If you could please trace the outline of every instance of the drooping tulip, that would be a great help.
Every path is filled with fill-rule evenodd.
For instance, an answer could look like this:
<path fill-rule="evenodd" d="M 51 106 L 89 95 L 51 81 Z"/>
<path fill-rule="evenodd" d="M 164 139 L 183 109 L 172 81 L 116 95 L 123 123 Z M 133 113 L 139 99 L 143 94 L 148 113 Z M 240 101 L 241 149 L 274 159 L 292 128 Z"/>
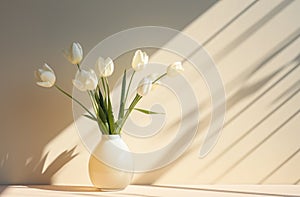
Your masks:
<path fill-rule="evenodd" d="M 153 81 L 148 77 L 146 77 L 142 79 L 139 84 L 137 89 L 137 93 L 141 96 L 145 96 L 150 93 L 151 90 L 153 85 L 152 83 Z"/>
<path fill-rule="evenodd" d="M 69 50 L 65 50 L 64 53 L 65 56 L 71 63 L 75 65 L 75 64 L 79 64 L 81 61 L 83 57 L 83 51 L 81 45 L 77 42 L 73 42 L 70 47 Z"/>
<path fill-rule="evenodd" d="M 137 50 L 134 55 L 132 61 L 132 68 L 136 71 L 142 70 L 145 66 L 148 63 L 149 59 L 148 55 L 144 52 L 140 50 Z"/>
<path fill-rule="evenodd" d="M 183 69 L 182 64 L 181 62 L 176 62 L 172 63 L 172 64 L 168 66 L 167 71 L 167 75 L 171 77 L 177 76 L 180 72 L 184 71 L 184 67 Z"/>
<path fill-rule="evenodd" d="M 49 65 L 45 63 L 42 67 L 43 68 L 39 68 L 36 72 L 35 70 L 35 75 L 38 80 L 39 80 L 36 84 L 42 87 L 47 87 L 47 88 L 51 87 L 55 84 L 56 78 L 55 74 L 53 70 Z"/>
<path fill-rule="evenodd" d="M 98 82 L 98 81 L 95 71 L 91 69 L 82 69 L 77 71 L 75 79 L 73 81 L 73 85 L 81 91 L 93 90 L 96 89 Z"/>
<path fill-rule="evenodd" d="M 96 74 L 100 77 L 107 77 L 111 75 L 112 75 L 112 74 L 114 70 L 114 64 L 113 60 L 109 57 L 108 57 L 105 59 L 101 57 L 99 57 L 96 63 L 95 68 Z"/>

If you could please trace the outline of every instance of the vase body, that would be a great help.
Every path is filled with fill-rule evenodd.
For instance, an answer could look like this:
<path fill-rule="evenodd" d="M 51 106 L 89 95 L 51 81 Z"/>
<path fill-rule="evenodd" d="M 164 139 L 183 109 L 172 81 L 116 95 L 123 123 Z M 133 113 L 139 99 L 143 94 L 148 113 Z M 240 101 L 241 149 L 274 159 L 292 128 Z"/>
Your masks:
<path fill-rule="evenodd" d="M 93 185 L 101 190 L 106 191 L 121 190 L 125 188 L 130 184 L 133 174 L 133 159 L 129 149 L 126 144 L 119 135 L 102 135 L 101 140 L 95 148 L 89 159 L 89 173 L 90 179 Z M 109 165 L 107 161 L 112 161 L 113 165 Z"/>

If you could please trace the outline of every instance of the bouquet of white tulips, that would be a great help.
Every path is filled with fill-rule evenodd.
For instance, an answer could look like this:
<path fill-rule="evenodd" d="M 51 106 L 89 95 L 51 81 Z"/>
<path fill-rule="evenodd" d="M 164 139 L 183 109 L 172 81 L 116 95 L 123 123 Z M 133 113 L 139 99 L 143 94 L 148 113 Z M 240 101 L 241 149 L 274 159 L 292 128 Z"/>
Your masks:
<path fill-rule="evenodd" d="M 140 50 L 136 51 L 132 60 L 132 67 L 134 70 L 127 86 L 126 77 L 126 70 L 125 68 L 122 80 L 119 114 L 117 119 L 114 117 L 110 95 L 110 89 L 107 78 L 113 74 L 114 70 L 114 61 L 109 57 L 105 59 L 100 56 L 95 64 L 95 70 L 81 67 L 80 64 L 83 58 L 83 51 L 81 45 L 78 43 L 72 43 L 70 49 L 64 52 L 67 59 L 74 65 L 76 65 L 78 70 L 75 78 L 73 81 L 73 85 L 81 91 L 86 91 L 90 97 L 94 113 L 93 113 L 79 101 L 56 84 L 56 77 L 52 68 L 45 63 L 42 67 L 35 72 L 36 76 L 38 80 L 37 85 L 48 88 L 53 86 L 72 99 L 78 104 L 88 113 L 83 115 L 94 121 L 96 121 L 99 126 L 101 133 L 107 135 L 113 135 L 120 134 L 123 126 L 132 111 L 135 110 L 148 114 L 156 114 L 156 112 L 138 108 L 135 107 L 142 97 L 147 95 L 151 90 L 154 84 L 158 82 L 162 78 L 166 76 L 175 76 L 180 72 L 184 70 L 182 66 L 181 62 L 176 62 L 168 66 L 166 72 L 156 78 L 154 75 L 150 75 L 142 79 L 137 88 L 137 93 L 127 108 L 126 109 L 129 90 L 135 73 L 144 68 L 148 64 L 149 58 L 147 54 Z"/>

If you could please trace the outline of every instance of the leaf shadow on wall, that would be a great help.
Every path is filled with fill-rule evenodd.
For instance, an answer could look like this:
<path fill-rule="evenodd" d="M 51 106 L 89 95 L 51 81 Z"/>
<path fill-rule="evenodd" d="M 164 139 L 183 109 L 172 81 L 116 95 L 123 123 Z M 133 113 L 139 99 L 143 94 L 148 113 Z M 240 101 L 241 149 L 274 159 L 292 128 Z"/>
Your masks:
<path fill-rule="evenodd" d="M 4 157 L 3 154 L 0 158 L 0 168 L 2 169 L 0 172 L 0 177 L 5 178 L 12 183 L 16 184 L 20 184 L 26 182 L 30 184 L 52 184 L 51 180 L 54 175 L 65 165 L 78 155 L 78 153 L 75 153 L 76 145 L 71 150 L 67 150 L 61 153 L 56 157 L 46 167 L 45 165 L 48 158 L 49 152 L 43 156 L 41 152 L 39 156 L 34 155 L 28 158 L 24 155 L 22 159 L 18 154 L 18 159 L 16 159 L 16 155 L 10 155 L 8 152 Z M 13 166 L 15 162 L 19 162 L 20 169 L 16 170 L 13 173 L 9 172 L 10 166 Z M 19 170 L 22 170 L 22 173 L 19 173 Z M 6 171 L 2 170 L 6 168 Z M 13 174 L 15 176 L 10 176 Z"/>

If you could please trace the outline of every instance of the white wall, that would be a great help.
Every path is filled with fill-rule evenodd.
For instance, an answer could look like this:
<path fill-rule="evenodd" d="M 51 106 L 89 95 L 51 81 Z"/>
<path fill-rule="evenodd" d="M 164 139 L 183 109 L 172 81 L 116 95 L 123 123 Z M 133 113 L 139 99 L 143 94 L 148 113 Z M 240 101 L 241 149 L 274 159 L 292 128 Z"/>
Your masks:
<path fill-rule="evenodd" d="M 209 117 L 201 121 L 197 136 L 191 148 L 175 163 L 155 172 L 135 175 L 134 183 L 180 184 L 223 183 L 279 183 L 290 184 L 299 183 L 300 172 L 299 140 L 299 91 L 299 70 L 296 66 L 299 61 L 298 55 L 300 47 L 299 38 L 299 1 L 245 1 L 231 0 L 218 2 L 210 1 L 111 1 L 107 2 L 103 1 L 1 1 L 0 16 L 1 91 L 0 158 L 0 183 L 44 183 L 67 184 L 89 184 L 87 169 L 88 153 L 81 144 L 72 120 L 71 102 L 55 90 L 47 90 L 36 87 L 34 83 L 33 72 L 44 60 L 55 68 L 59 83 L 70 91 L 72 79 L 75 69 L 70 66 L 61 54 L 61 50 L 74 41 L 81 41 L 86 52 L 104 38 L 112 34 L 131 27 L 146 25 L 161 25 L 181 30 L 201 43 L 214 59 L 218 67 L 225 86 L 227 97 L 227 109 L 226 122 L 222 135 L 213 151 L 204 159 L 198 159 L 199 145 L 209 123 Z M 203 89 L 204 96 L 198 100 L 207 103 L 209 99 L 207 90 Z M 152 59 L 162 57 L 163 51 L 152 53 Z M 199 107 L 209 109 L 208 104 Z"/>

